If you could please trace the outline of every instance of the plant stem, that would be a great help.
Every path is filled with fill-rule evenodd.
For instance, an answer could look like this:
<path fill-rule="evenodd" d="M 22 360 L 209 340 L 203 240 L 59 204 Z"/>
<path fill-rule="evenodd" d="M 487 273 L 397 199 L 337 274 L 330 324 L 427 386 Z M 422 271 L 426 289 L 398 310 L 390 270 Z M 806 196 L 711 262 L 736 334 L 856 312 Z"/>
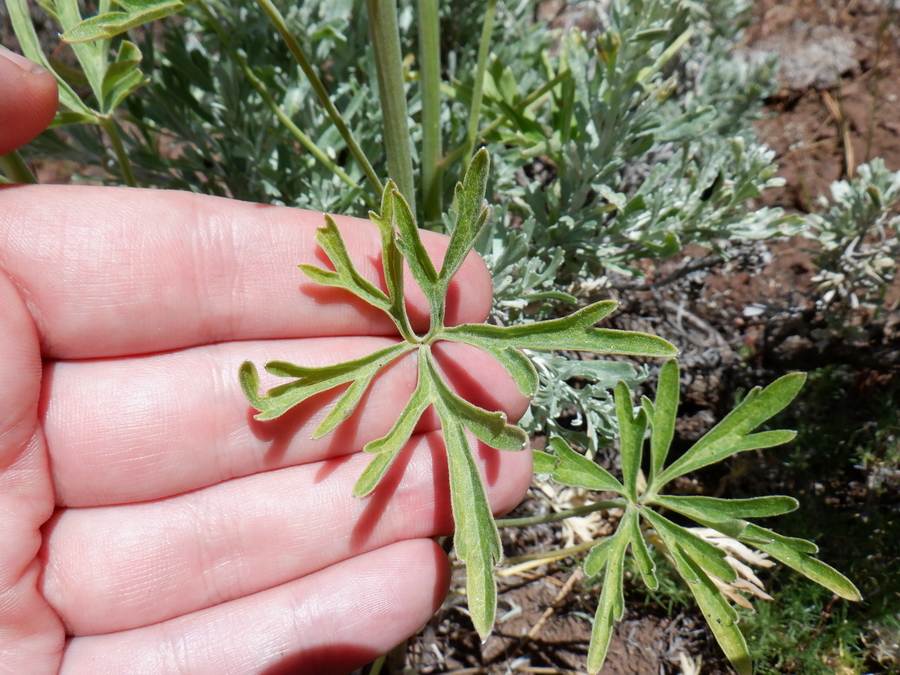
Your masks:
<path fill-rule="evenodd" d="M 419 80 L 422 102 L 422 120 L 423 136 L 420 162 L 423 187 L 423 216 L 426 223 L 440 222 L 443 210 L 442 199 L 443 167 L 441 163 L 442 145 L 440 122 L 440 50 L 438 0 L 418 0 L 419 17 L 420 67 L 420 76 Z"/>
<path fill-rule="evenodd" d="M 370 193 L 361 190 L 359 185 L 339 166 L 332 161 L 330 157 L 316 145 L 314 141 L 301 130 L 287 115 L 283 110 L 272 98 L 261 81 L 254 75 L 246 62 L 243 58 L 236 58 L 248 80 L 264 101 L 287 129 L 315 158 L 349 186 L 360 190 L 360 195 L 366 202 L 370 209 L 378 210 L 379 204 Z"/>
<path fill-rule="evenodd" d="M 462 164 L 460 172 L 460 180 L 464 175 L 473 151 L 478 134 L 478 130 L 483 92 L 483 84 L 487 58 L 489 52 L 496 8 L 497 0 L 488 0 L 478 53 L 477 65 L 475 75 L 466 144 L 462 157 Z"/>
<path fill-rule="evenodd" d="M 379 675 L 385 662 L 387 655 L 382 655 L 372 663 L 369 673 L 369 675 Z"/>
<path fill-rule="evenodd" d="M 282 15 L 270 0 L 256 0 L 261 8 L 265 11 L 310 82 L 321 104 L 333 122 L 346 143 L 349 150 L 363 170 L 376 195 L 380 196 L 383 191 L 383 187 L 373 168 L 344 121 L 340 113 L 333 104 L 327 91 L 302 49 L 299 43 L 289 31 Z"/>
<path fill-rule="evenodd" d="M 36 178 L 18 152 L 15 150 L 7 154 L 0 156 L 0 170 L 12 183 L 19 184 L 34 184 L 38 182 Z"/>
<path fill-rule="evenodd" d="M 589 549 L 598 544 L 600 540 L 592 540 L 581 543 L 571 547 L 521 556 L 506 558 L 504 562 L 510 564 L 515 564 L 534 560 L 538 560 L 554 558 L 557 559 L 569 556 Z"/>
<path fill-rule="evenodd" d="M 498 528 L 509 527 L 524 527 L 533 525 L 557 522 L 571 517 L 582 516 L 599 510 L 615 508 L 621 508 L 625 506 L 625 500 L 617 500 L 598 502 L 568 510 L 541 516 L 537 516 L 509 519 L 499 519 L 495 521 Z"/>
<path fill-rule="evenodd" d="M 416 210 L 407 107 L 397 17 L 396 0 L 366 0 L 371 38 L 373 45 L 384 128 L 384 139 L 389 174 L 408 203 L 413 214 Z"/>
<path fill-rule="evenodd" d="M 263 82 L 255 75 L 244 57 L 232 47 L 228 36 L 207 6 L 203 0 L 199 0 L 197 4 L 210 20 L 210 22 L 232 59 L 239 65 L 247 79 L 270 109 L 306 150 L 350 187 L 359 189 L 359 185 L 339 166 L 332 161 L 330 157 L 316 145 L 314 141 L 297 126 L 269 94 Z M 360 189 L 360 193 L 370 209 L 377 210 L 379 205 L 372 195 Z"/>
<path fill-rule="evenodd" d="M 131 163 L 123 143 L 117 126 L 114 120 L 111 116 L 104 116 L 99 118 L 99 123 L 108 136 L 112 144 L 125 184 L 131 187 L 137 187 L 138 185 L 132 169 Z"/>

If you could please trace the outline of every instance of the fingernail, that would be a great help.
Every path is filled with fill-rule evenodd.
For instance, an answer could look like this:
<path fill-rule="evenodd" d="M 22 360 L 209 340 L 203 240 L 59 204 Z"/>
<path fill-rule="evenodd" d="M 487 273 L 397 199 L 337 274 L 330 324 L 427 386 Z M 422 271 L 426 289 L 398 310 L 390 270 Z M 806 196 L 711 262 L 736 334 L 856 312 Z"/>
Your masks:
<path fill-rule="evenodd" d="M 25 71 L 37 74 L 47 72 L 47 70 L 41 66 L 22 56 L 11 51 L 0 44 L 0 56 L 4 57 Z"/>

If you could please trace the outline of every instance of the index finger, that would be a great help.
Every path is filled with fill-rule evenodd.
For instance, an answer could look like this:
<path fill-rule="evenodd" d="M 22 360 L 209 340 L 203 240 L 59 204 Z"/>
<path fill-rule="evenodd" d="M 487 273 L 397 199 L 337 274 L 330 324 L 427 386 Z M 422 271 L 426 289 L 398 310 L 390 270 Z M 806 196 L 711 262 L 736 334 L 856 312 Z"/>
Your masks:
<path fill-rule="evenodd" d="M 316 228 L 325 223 L 320 213 L 254 204 L 183 192 L 71 186 L 21 186 L 0 190 L 0 263 L 25 297 L 42 337 L 44 358 L 69 359 L 145 353 L 232 340 L 348 335 L 392 335 L 397 332 L 386 314 L 342 290 L 318 286 L 297 269 L 299 263 L 329 266 L 314 237 Z M 448 295 L 447 322 L 455 323 L 483 321 L 491 306 L 491 280 L 485 265 L 472 254 L 454 280 Z M 365 220 L 338 216 L 337 221 L 350 254 L 362 274 L 382 288 L 380 238 L 376 226 Z M 415 330 L 427 330 L 429 311 L 425 298 L 406 271 L 407 307 Z M 423 231 L 423 241 L 437 264 L 441 261 L 447 238 Z"/>

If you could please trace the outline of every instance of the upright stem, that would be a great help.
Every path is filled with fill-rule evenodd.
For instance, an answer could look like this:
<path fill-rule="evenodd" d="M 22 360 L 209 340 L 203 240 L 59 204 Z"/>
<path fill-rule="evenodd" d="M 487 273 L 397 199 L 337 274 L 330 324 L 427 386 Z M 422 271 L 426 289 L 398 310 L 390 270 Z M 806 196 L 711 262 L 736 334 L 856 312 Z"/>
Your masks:
<path fill-rule="evenodd" d="M 484 76 L 487 58 L 489 53 L 497 0 L 488 0 L 479 48 L 477 64 L 473 89 L 465 151 L 462 156 L 462 164 L 460 172 L 460 177 L 464 176 L 466 169 L 471 158 L 476 140 L 478 136 L 478 130 L 482 101 Z"/>
<path fill-rule="evenodd" d="M 239 65 L 248 81 L 257 92 L 266 104 L 288 130 L 301 144 L 309 152 L 321 163 L 350 187 L 360 189 L 360 194 L 371 209 L 378 209 L 378 203 L 372 196 L 364 191 L 341 167 L 336 164 L 316 145 L 314 141 L 297 126 L 270 95 L 263 82 L 256 77 L 246 60 L 231 44 L 229 37 L 223 27 L 203 1 L 199 0 L 198 5 L 207 16 L 210 22 L 232 59 Z"/>
<path fill-rule="evenodd" d="M 321 104 L 333 122 L 346 143 L 349 150 L 360 165 L 365 173 L 370 184 L 377 195 L 381 195 L 383 187 L 373 168 L 344 121 L 340 113 L 333 104 L 327 91 L 302 49 L 299 43 L 290 32 L 282 15 L 270 0 L 256 0 L 261 8 L 265 11 L 310 82 Z"/>
<path fill-rule="evenodd" d="M 132 169 L 131 163 L 114 120 L 111 116 L 104 116 L 99 119 L 99 123 L 108 136 L 111 142 L 126 185 L 133 187 L 137 187 L 138 185 Z"/>
<path fill-rule="evenodd" d="M 397 15 L 396 0 L 366 0 L 375 59 L 384 128 L 384 140 L 389 174 L 408 203 L 413 214 L 416 213 L 415 196 L 407 109 Z"/>
<path fill-rule="evenodd" d="M 440 49 L 438 0 L 418 0 L 420 55 L 420 75 L 419 82 L 422 100 L 422 118 L 423 136 L 420 162 L 423 187 L 423 214 L 425 223 L 439 222 L 443 211 L 442 200 L 443 167 L 441 163 L 442 147 L 440 120 Z"/>
<path fill-rule="evenodd" d="M 38 182 L 33 174 L 18 152 L 14 150 L 8 154 L 0 156 L 0 170 L 12 183 L 21 184 L 33 184 Z"/>

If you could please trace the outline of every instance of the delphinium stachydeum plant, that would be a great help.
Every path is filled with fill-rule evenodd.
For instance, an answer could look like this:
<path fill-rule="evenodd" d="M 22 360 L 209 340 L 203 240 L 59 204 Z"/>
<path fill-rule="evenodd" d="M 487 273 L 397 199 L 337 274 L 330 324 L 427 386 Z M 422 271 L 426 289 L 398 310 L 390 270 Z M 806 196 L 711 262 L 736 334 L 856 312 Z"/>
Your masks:
<path fill-rule="evenodd" d="M 468 605 L 476 630 L 485 639 L 492 629 L 496 608 L 496 586 L 493 569 L 502 557 L 500 539 L 465 430 L 491 447 L 507 451 L 524 451 L 529 440 L 522 428 L 509 424 L 503 412 L 485 410 L 458 396 L 443 378 L 431 349 L 440 340 L 466 343 L 488 352 L 504 367 L 524 395 L 532 397 L 538 385 L 537 372 L 521 350 L 570 350 L 663 357 L 676 355 L 677 349 L 663 339 L 646 334 L 592 327 L 616 308 L 616 302 L 596 302 L 564 318 L 508 327 L 483 324 L 444 325 L 447 293 L 451 280 L 490 221 L 491 210 L 484 200 L 489 164 L 487 151 L 477 152 L 455 194 L 456 221 L 442 265 L 438 271 L 421 242 L 416 221 L 407 203 L 392 182 L 383 191 L 380 214 L 369 213 L 381 234 L 385 291 L 365 279 L 354 266 L 335 222 L 328 215 L 316 238 L 334 266 L 334 271 L 303 264 L 301 270 L 320 284 L 342 288 L 389 314 L 402 339 L 365 357 L 326 367 L 307 367 L 279 361 L 266 363 L 268 373 L 293 379 L 260 395 L 258 372 L 253 364 L 245 361 L 240 370 L 241 385 L 262 421 L 276 418 L 315 394 L 350 383 L 313 435 L 317 439 L 347 420 L 378 373 L 402 356 L 417 352 L 418 379 L 416 388 L 388 434 L 366 444 L 364 450 L 374 456 L 354 487 L 356 497 L 364 497 L 374 490 L 409 439 L 420 416 L 432 404 L 440 418 L 449 466 L 451 503 L 455 522 L 454 544 L 457 556 L 466 564 Z M 430 304 L 430 327 L 425 335 L 414 333 L 404 305 L 403 268 L 404 260 Z"/>
<path fill-rule="evenodd" d="M 661 368 L 655 400 L 644 397 L 638 410 L 634 410 L 630 389 L 621 381 L 615 391 L 621 453 L 622 481 L 572 449 L 558 436 L 548 442 L 549 453 L 535 451 L 535 471 L 550 474 L 556 482 L 621 495 L 607 504 L 625 509 L 615 533 L 594 545 L 582 564 L 587 575 L 603 580 L 588 657 L 588 672 L 597 673 L 603 664 L 615 624 L 624 614 L 624 566 L 626 550 L 630 550 L 644 583 L 653 590 L 660 586 L 647 543 L 657 548 L 687 583 L 721 648 L 740 675 L 751 675 L 752 667 L 748 647 L 738 625 L 738 615 L 727 598 L 727 585 L 736 582 L 741 564 L 701 534 L 718 533 L 716 541 L 729 540 L 739 549 L 740 544 L 758 549 L 843 598 L 858 601 L 861 594 L 847 578 L 812 555 L 819 551 L 813 542 L 781 535 L 746 520 L 789 513 L 799 507 L 796 500 L 787 496 L 763 496 L 746 499 L 722 499 L 705 496 L 664 495 L 667 484 L 682 476 L 741 452 L 780 445 L 793 439 L 795 432 L 787 430 L 752 431 L 786 407 L 793 400 L 807 377 L 801 373 L 786 374 L 763 389 L 754 387 L 732 411 L 679 458 L 665 466 L 674 434 L 679 397 L 679 367 L 672 359 Z M 650 448 L 647 479 L 642 472 L 643 448 L 648 430 Z M 682 526 L 686 518 L 700 525 L 701 529 Z"/>

